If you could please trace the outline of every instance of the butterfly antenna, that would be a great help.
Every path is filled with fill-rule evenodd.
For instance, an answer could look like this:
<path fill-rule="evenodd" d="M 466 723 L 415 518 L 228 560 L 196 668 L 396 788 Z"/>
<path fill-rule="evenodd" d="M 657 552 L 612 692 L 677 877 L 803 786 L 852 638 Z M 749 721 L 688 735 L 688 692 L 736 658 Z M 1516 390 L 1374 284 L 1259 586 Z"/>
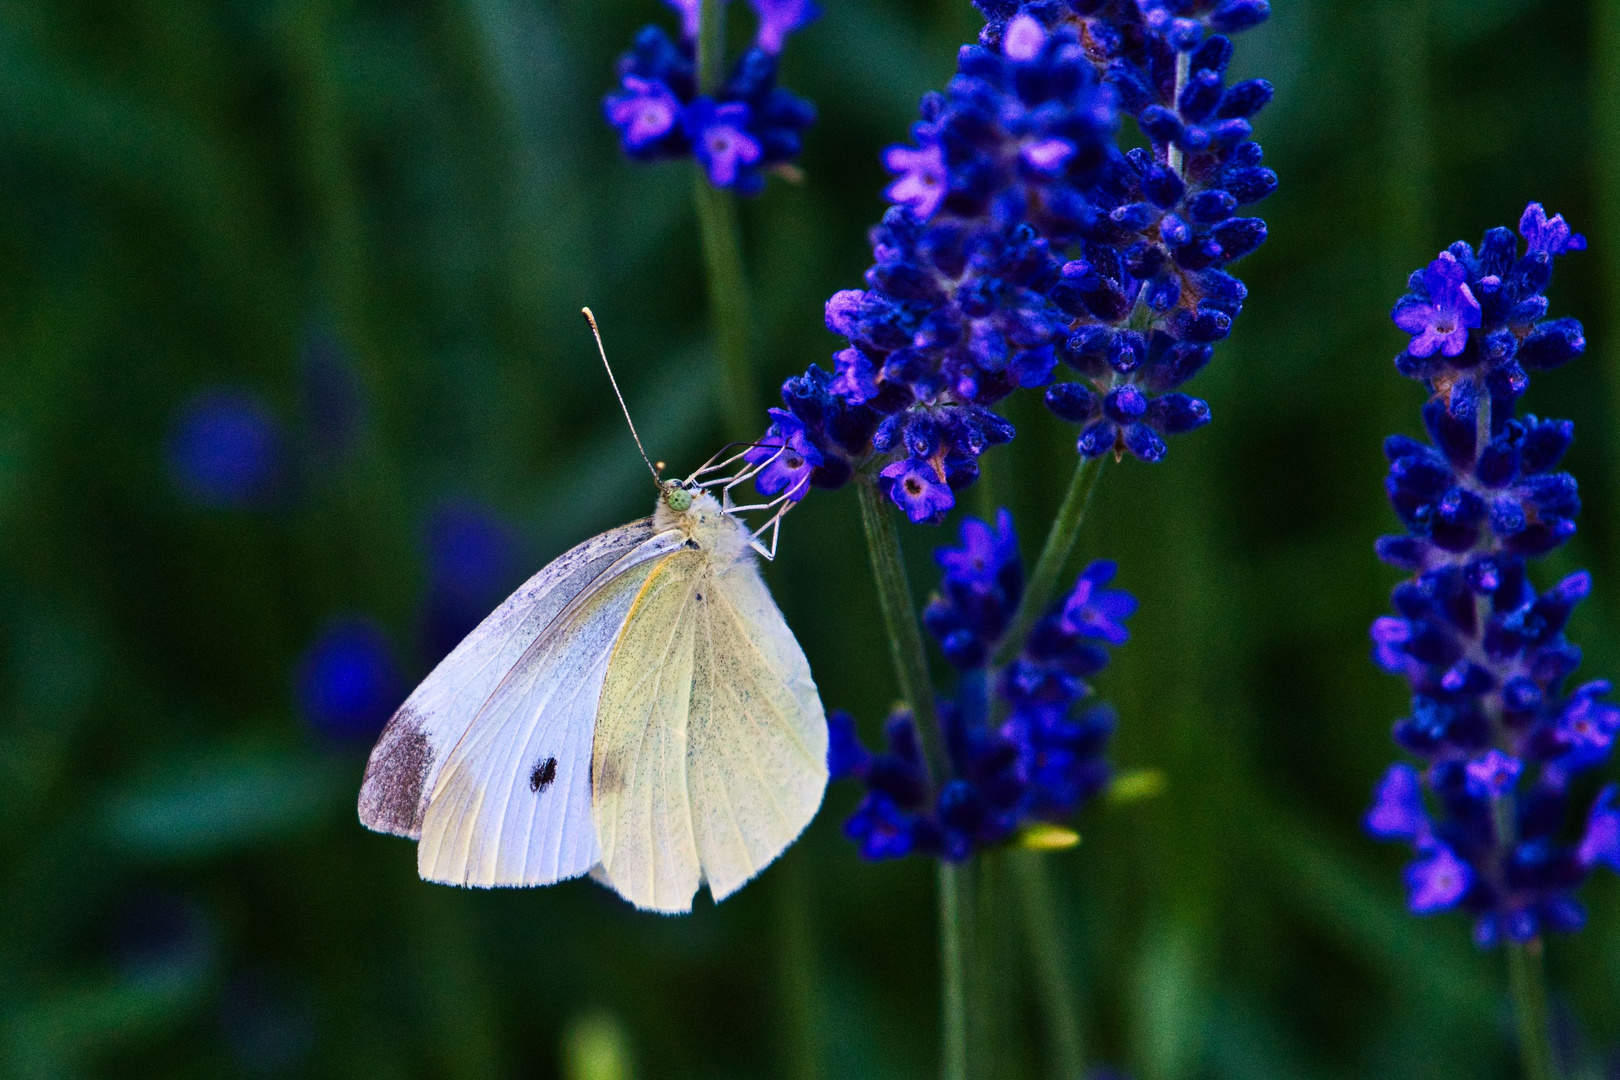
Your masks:
<path fill-rule="evenodd" d="M 646 453 L 635 427 L 606 355 L 602 340 L 594 315 L 588 307 L 583 307 L 582 313 L 589 326 L 594 337 L 603 363 L 634 440 L 643 459 L 652 473 L 657 484 L 663 484 L 658 470 Z"/>

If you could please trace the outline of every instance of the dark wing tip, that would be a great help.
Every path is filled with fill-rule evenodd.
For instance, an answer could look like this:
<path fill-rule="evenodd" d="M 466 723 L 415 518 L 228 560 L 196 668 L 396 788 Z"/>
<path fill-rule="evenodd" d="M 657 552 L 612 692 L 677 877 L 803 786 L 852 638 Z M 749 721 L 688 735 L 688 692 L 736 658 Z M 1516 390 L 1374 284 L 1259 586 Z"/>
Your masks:
<path fill-rule="evenodd" d="M 420 839 L 424 810 L 422 793 L 434 759 L 434 751 L 420 716 L 413 710 L 403 707 L 386 726 L 370 757 L 360 792 L 358 810 L 361 823 L 373 831 Z"/>

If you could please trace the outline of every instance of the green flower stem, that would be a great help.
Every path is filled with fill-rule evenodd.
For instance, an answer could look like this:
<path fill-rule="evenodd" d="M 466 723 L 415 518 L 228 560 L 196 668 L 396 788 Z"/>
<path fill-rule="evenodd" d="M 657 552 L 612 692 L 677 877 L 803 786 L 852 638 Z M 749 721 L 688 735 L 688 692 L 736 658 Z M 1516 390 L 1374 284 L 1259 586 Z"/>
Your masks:
<path fill-rule="evenodd" d="M 1103 468 L 1103 458 L 1081 458 L 1071 478 L 1069 486 L 1027 584 L 1017 616 L 997 651 L 995 664 L 1004 664 L 1017 655 L 1034 624 L 1049 604 L 1063 569 L 1073 549 L 1090 499 Z"/>
<path fill-rule="evenodd" d="M 857 482 L 864 534 L 877 588 L 878 599 L 901 693 L 911 710 L 932 786 L 949 775 L 949 765 L 938 726 L 924 645 L 906 574 L 892 506 L 868 477 Z M 942 1050 L 942 1080 L 968 1080 L 968 1047 L 966 973 L 969 961 L 967 931 L 972 919 L 971 862 L 956 866 L 941 859 L 938 866 L 941 967 Z"/>
<path fill-rule="evenodd" d="M 993 849 L 978 853 L 964 869 L 973 873 L 972 922 L 967 931 L 968 972 L 967 979 L 969 1063 L 975 1080 L 989 1080 L 1002 1072 L 996 1064 L 1005 1060 L 1005 1049 L 1010 1043 L 1014 1001 L 1015 974 L 1011 969 L 1016 962 L 1009 931 L 1017 928 L 1008 920 L 1009 880 L 1005 850 Z"/>
<path fill-rule="evenodd" d="M 965 929 L 971 921 L 971 877 L 974 862 L 954 864 L 942 859 L 937 862 L 941 960 L 942 1055 L 940 1073 L 942 1080 L 968 1080 L 968 1047 L 966 973 L 969 961 Z"/>
<path fill-rule="evenodd" d="M 939 731 L 925 649 L 905 569 L 892 505 L 871 480 L 863 477 L 857 484 L 864 533 L 876 583 L 879 603 L 902 696 L 912 711 L 932 786 L 937 786 L 941 778 L 949 776 L 949 762 Z"/>
<path fill-rule="evenodd" d="M 1058 935 L 1058 916 L 1039 852 L 1016 852 L 1014 878 L 1034 956 L 1037 993 L 1045 1013 L 1052 1058 L 1066 1080 L 1081 1076 L 1081 1025 L 1074 1009 L 1074 988 L 1069 977 L 1069 964 Z M 995 664 L 1005 664 L 1019 654 L 1038 618 L 1045 612 L 1081 531 L 1081 523 L 1103 470 L 1103 458 L 1081 458 L 1076 464 L 1057 516 L 1053 519 L 1013 623 L 996 650 Z"/>
<path fill-rule="evenodd" d="M 1080 1080 L 1084 1070 L 1083 1045 L 1075 989 L 1070 976 L 1070 963 L 1047 870 L 1047 853 L 1019 848 L 1011 853 L 1011 860 L 1019 889 L 1025 933 L 1036 980 L 1036 987 L 1049 1037 L 1055 1073 L 1064 1080 Z"/>
<path fill-rule="evenodd" d="M 818 961 L 809 903 L 812 884 L 804 869 L 805 851 L 790 848 L 779 861 L 774 882 L 778 946 L 777 969 L 778 991 L 782 1004 L 780 1020 L 781 1027 L 782 1075 L 787 1080 L 817 1080 L 820 1075 L 820 1020 L 816 989 Z"/>
<path fill-rule="evenodd" d="M 1036 988 L 1045 1016 L 1052 1060 L 1065 1080 L 1076 1080 L 1082 1073 L 1083 1059 L 1076 1000 L 1050 886 L 1039 852 L 1021 851 L 1013 855 L 1015 881 L 1036 970 Z M 1028 582 L 1018 612 L 993 661 L 1005 664 L 1018 654 L 1038 617 L 1046 610 L 1077 539 L 1091 497 L 1103 469 L 1104 458 L 1080 458 Z"/>
<path fill-rule="evenodd" d="M 721 410 L 729 439 L 748 440 L 763 430 L 764 417 L 755 413 L 754 383 L 748 357 L 748 289 L 744 274 L 736 203 L 733 194 L 713 187 L 700 167 L 694 173 L 694 199 L 699 223 L 709 289 L 710 311 L 720 369 Z"/>
<path fill-rule="evenodd" d="M 697 63 L 699 93 L 713 96 L 721 87 L 724 70 L 725 24 L 726 11 L 725 0 L 701 0 Z"/>
<path fill-rule="evenodd" d="M 1521 1058 L 1525 1080 L 1558 1080 L 1551 1047 L 1546 983 L 1540 940 L 1533 940 L 1527 944 L 1507 943 L 1507 956 L 1510 986 L 1515 1006 Z"/>
<path fill-rule="evenodd" d="M 711 316 L 720 371 L 721 410 L 728 437 L 739 440 L 750 439 L 761 431 L 764 418 L 755 412 L 756 402 L 752 372 L 749 365 L 749 297 L 743 262 L 736 201 L 732 193 L 712 187 L 700 165 L 694 168 L 694 199 L 706 269 Z M 703 0 L 698 52 L 699 84 L 705 94 L 717 90 L 723 74 L 724 46 L 724 6 L 721 0 Z"/>

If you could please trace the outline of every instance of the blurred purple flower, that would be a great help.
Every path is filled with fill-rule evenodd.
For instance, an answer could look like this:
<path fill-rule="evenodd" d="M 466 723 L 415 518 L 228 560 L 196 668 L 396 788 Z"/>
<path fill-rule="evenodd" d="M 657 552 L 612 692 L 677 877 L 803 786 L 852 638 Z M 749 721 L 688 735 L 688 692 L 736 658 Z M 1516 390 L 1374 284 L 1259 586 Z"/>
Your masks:
<path fill-rule="evenodd" d="M 441 505 L 430 517 L 424 534 L 428 581 L 421 624 L 421 645 L 426 663 L 434 664 L 444 657 L 494 609 L 512 584 L 518 556 L 518 541 L 508 526 L 489 508 L 470 501 L 454 501 Z"/>
<path fill-rule="evenodd" d="M 759 18 L 756 45 L 769 54 L 775 54 L 781 51 L 787 35 L 805 26 L 820 16 L 822 9 L 814 0 L 750 0 Z"/>
<path fill-rule="evenodd" d="M 623 91 L 607 96 L 605 108 L 610 123 L 620 131 L 624 146 L 631 151 L 638 151 L 669 135 L 680 120 L 682 106 L 671 90 L 662 82 L 625 75 L 622 81 Z"/>
<path fill-rule="evenodd" d="M 404 698 L 403 682 L 390 641 L 379 626 L 365 617 L 347 616 L 331 620 L 318 632 L 298 664 L 295 680 L 296 701 L 305 720 L 319 734 L 338 740 L 368 741 L 374 738 Z"/>
<path fill-rule="evenodd" d="M 171 477 L 178 491 L 191 502 L 210 507 L 235 507 L 261 505 L 270 502 L 280 487 L 285 474 L 285 442 L 282 428 L 266 403 L 252 392 L 231 388 L 212 388 L 199 393 L 177 413 L 168 438 L 168 460 Z"/>
<path fill-rule="evenodd" d="M 749 133 L 750 109 L 747 104 L 736 102 L 717 105 L 708 98 L 699 98 L 687 108 L 682 118 L 697 159 L 705 170 L 711 183 L 718 187 L 729 187 L 735 184 L 746 167 L 759 161 L 762 154 L 760 143 Z"/>

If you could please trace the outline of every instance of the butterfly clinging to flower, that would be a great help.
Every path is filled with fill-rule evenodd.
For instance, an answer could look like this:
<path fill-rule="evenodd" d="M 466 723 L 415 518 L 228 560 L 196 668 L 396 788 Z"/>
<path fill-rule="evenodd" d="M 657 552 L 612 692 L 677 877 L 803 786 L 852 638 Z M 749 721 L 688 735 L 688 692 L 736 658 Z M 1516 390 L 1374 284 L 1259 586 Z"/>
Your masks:
<path fill-rule="evenodd" d="M 390 720 L 371 755 L 358 802 L 361 821 L 371 829 L 418 839 L 418 870 L 426 880 L 466 886 L 539 886 L 589 873 L 641 909 L 687 912 L 701 883 L 720 901 L 762 870 L 802 831 L 820 805 L 827 779 L 825 717 L 806 659 L 760 576 L 755 553 L 771 554 L 786 500 L 759 507 L 733 507 L 729 493 L 763 465 L 711 480 L 729 461 L 679 480 L 661 481 L 654 514 L 583 542 L 546 566 L 493 612 L 437 666 Z M 752 531 L 740 513 L 775 509 L 765 526 Z"/>

